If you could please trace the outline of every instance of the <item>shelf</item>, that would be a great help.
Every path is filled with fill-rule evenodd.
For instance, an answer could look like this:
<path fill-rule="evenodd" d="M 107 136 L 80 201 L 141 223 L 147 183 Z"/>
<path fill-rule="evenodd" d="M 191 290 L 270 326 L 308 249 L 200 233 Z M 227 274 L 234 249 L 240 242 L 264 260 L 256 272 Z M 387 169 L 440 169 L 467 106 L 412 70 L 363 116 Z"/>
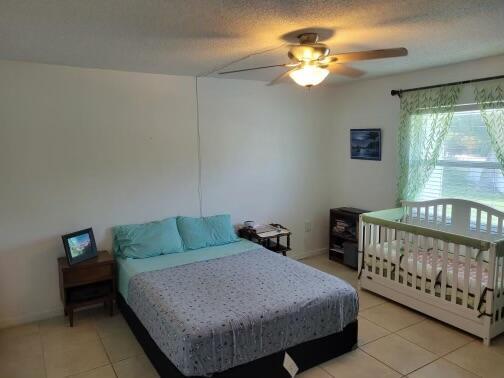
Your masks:
<path fill-rule="evenodd" d="M 275 252 L 281 253 L 290 251 L 292 250 L 288 247 L 281 244 L 276 244 L 276 242 L 271 242 L 269 246 L 263 246 L 266 248 L 274 252 Z"/>
<path fill-rule="evenodd" d="M 346 235 L 336 234 L 337 233 L 332 233 L 331 236 L 332 237 L 345 240 L 346 241 L 354 242 L 357 243 L 357 239 L 355 237 Z"/>
<path fill-rule="evenodd" d="M 80 287 L 67 288 L 67 298 L 68 304 L 74 304 L 92 302 L 99 300 L 111 295 L 113 291 L 112 282 L 111 280 L 107 281 L 101 282 L 79 286 Z"/>
<path fill-rule="evenodd" d="M 338 253 L 343 255 L 344 254 L 344 250 L 343 249 L 333 248 L 328 249 L 332 252 Z"/>

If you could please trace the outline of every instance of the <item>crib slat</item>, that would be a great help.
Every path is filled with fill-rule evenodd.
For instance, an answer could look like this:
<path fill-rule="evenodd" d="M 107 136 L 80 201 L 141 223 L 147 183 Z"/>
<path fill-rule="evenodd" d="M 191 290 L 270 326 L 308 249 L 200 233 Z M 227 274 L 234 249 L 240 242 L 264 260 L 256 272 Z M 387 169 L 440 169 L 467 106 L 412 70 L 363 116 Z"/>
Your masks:
<path fill-rule="evenodd" d="M 378 273 L 382 278 L 384 275 L 384 268 L 383 270 L 384 264 L 384 260 L 385 256 L 384 251 L 385 242 L 384 237 L 385 231 L 385 227 L 381 226 L 379 228 L 379 234 L 378 255 L 379 259 L 378 264 Z"/>
<path fill-rule="evenodd" d="M 372 249 L 371 247 L 372 255 L 372 259 L 371 263 L 372 267 L 372 273 L 375 274 L 376 272 L 376 266 L 377 244 L 376 240 L 377 238 L 376 233 L 377 235 L 377 229 L 379 226 L 375 224 L 372 224 L 371 237 Z"/>
<path fill-rule="evenodd" d="M 436 296 L 436 281 L 437 273 L 438 255 L 439 251 L 438 250 L 438 239 L 434 239 L 432 240 L 433 244 L 432 256 L 431 277 L 430 275 L 431 281 L 431 285 L 430 289 L 433 296 Z"/>
<path fill-rule="evenodd" d="M 465 255 L 464 260 L 465 258 L 465 264 L 463 285 L 463 296 L 462 303 L 464 307 L 467 307 L 468 303 L 469 292 L 470 278 L 471 252 L 470 249 L 466 246 L 462 246 Z"/>
<path fill-rule="evenodd" d="M 500 266 L 500 276 L 495 280 L 497 281 L 499 290 L 498 289 L 499 295 L 500 297 L 504 296 L 504 257 L 500 257 L 499 260 L 501 265 Z"/>
<path fill-rule="evenodd" d="M 501 296 L 503 296 L 504 294 L 504 257 L 502 257 L 500 258 L 501 262 L 501 269 L 500 286 Z"/>
<path fill-rule="evenodd" d="M 487 287 L 490 289 L 495 290 L 495 284 L 496 280 L 495 273 L 499 271 L 496 268 L 497 259 L 496 256 L 495 245 L 492 245 L 489 251 L 488 276 L 488 280 Z M 486 294 L 486 300 L 485 311 L 488 313 L 494 314 L 494 310 L 493 300 L 495 293 L 489 290 Z"/>
<path fill-rule="evenodd" d="M 371 252 L 370 240 L 370 236 L 371 232 L 370 232 L 372 225 L 366 223 L 364 229 L 364 246 L 363 251 L 364 255 L 362 261 L 364 265 L 364 268 L 367 272 L 368 268 L 368 264 L 367 262 L 368 260 L 370 250 Z"/>
<path fill-rule="evenodd" d="M 486 233 L 491 234 L 492 217 L 492 216 L 490 212 L 487 212 L 487 218 L 486 229 Z"/>
<path fill-rule="evenodd" d="M 408 272 L 409 270 L 408 265 L 410 250 L 410 233 L 406 232 L 404 234 L 404 240 L 403 245 L 404 243 L 403 249 L 404 247 L 403 263 L 404 267 L 403 272 L 403 285 L 407 287 L 408 285 Z"/>
<path fill-rule="evenodd" d="M 423 236 L 422 235 L 421 239 L 423 242 L 423 248 L 422 254 L 423 258 L 422 261 L 421 282 L 421 291 L 424 293 L 426 290 L 427 267 L 428 249 L 428 239 Z"/>
<path fill-rule="evenodd" d="M 404 236 L 404 232 L 402 231 L 397 231 L 396 229 L 396 233 L 395 258 L 395 280 L 398 284 L 399 283 L 400 271 L 400 265 L 401 245 L 401 241 L 403 240 Z"/>
<path fill-rule="evenodd" d="M 456 304 L 457 297 L 458 291 L 458 276 L 459 266 L 458 268 L 459 260 L 459 249 L 460 245 L 458 244 L 454 244 L 454 252 L 453 265 L 452 280 L 451 301 L 451 302 Z"/>
<path fill-rule="evenodd" d="M 433 217 L 433 221 L 436 228 L 437 228 L 438 221 L 437 219 L 438 205 L 436 205 L 434 206 Z"/>
<path fill-rule="evenodd" d="M 418 253 L 418 244 L 419 238 L 418 234 L 414 234 L 413 237 L 413 254 L 412 275 L 412 286 L 415 290 L 417 287 L 417 283 L 416 285 L 417 279 L 417 273 Z"/>
<path fill-rule="evenodd" d="M 479 209 L 477 209 L 476 222 L 476 232 L 479 233 L 481 232 L 480 227 L 481 229 L 481 210 Z"/>
<path fill-rule="evenodd" d="M 443 256 L 442 267 L 441 288 L 441 298 L 446 301 L 446 288 L 447 284 L 448 266 L 448 249 L 449 245 L 446 241 L 442 241 L 442 246 Z"/>
<path fill-rule="evenodd" d="M 479 302 L 481 295 L 481 290 L 482 284 L 481 286 L 482 276 L 482 268 L 483 252 L 478 250 L 473 250 L 477 253 L 475 258 L 476 264 L 476 279 L 474 297 L 474 303 L 473 308 L 474 306 L 475 310 Z"/>
<path fill-rule="evenodd" d="M 446 224 L 446 204 L 442 204 L 442 225 L 445 226 Z"/>
<path fill-rule="evenodd" d="M 395 244 L 392 237 L 392 231 L 394 231 L 390 228 L 388 228 L 387 231 L 388 252 L 387 261 L 387 277 L 389 280 L 391 279 L 392 261 L 394 249 L 394 244 Z"/>

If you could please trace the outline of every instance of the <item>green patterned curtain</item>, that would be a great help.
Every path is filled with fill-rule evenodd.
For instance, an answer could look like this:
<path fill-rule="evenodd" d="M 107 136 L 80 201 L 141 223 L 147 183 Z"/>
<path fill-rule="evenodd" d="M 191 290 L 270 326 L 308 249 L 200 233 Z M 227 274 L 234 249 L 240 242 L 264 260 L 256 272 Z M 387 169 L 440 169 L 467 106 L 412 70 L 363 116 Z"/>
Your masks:
<path fill-rule="evenodd" d="M 475 99 L 480 108 L 482 118 L 486 126 L 490 139 L 503 173 L 504 175 L 504 80 L 496 80 L 477 84 L 476 84 L 474 89 L 475 93 Z"/>
<path fill-rule="evenodd" d="M 438 159 L 443 141 L 447 134 L 453 117 L 454 109 L 459 97 L 461 86 L 450 86 L 403 93 L 401 97 L 400 114 L 399 141 L 398 139 L 399 156 L 398 201 L 405 199 L 415 199 L 416 195 L 422 190 L 434 168 Z"/>

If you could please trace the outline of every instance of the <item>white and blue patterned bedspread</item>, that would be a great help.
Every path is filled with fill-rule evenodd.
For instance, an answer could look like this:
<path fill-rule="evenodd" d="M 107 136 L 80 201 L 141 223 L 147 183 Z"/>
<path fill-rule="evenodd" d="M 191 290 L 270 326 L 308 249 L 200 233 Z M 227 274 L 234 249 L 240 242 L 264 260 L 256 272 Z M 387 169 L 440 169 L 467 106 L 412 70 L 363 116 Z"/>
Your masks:
<path fill-rule="evenodd" d="M 344 281 L 298 262 L 261 248 L 236 255 L 138 274 L 129 281 L 128 303 L 159 347 L 179 370 L 186 376 L 202 375 L 207 376 L 288 348 L 301 343 L 342 331 L 344 327 L 356 319 L 358 312 L 358 298 L 355 289 Z"/>

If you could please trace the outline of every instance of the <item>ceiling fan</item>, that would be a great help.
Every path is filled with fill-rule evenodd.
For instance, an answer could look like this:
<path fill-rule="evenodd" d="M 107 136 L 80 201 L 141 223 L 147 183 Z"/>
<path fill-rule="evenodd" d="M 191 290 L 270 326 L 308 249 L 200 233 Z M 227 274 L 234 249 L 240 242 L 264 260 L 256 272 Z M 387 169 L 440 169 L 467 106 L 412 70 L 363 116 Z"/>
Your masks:
<path fill-rule="evenodd" d="M 248 68 L 222 72 L 220 74 L 228 74 L 247 71 L 277 67 L 285 67 L 290 69 L 271 81 L 268 85 L 274 85 L 280 82 L 288 76 L 299 85 L 309 87 L 320 84 L 327 76 L 330 72 L 335 74 L 353 78 L 361 77 L 366 72 L 343 64 L 348 62 L 405 56 L 408 54 L 408 50 L 402 47 L 386 49 L 344 53 L 329 55 L 330 50 L 327 45 L 319 42 L 319 35 L 316 33 L 303 33 L 298 36 L 299 44 L 291 45 L 288 54 L 291 61 L 290 63 Z"/>

